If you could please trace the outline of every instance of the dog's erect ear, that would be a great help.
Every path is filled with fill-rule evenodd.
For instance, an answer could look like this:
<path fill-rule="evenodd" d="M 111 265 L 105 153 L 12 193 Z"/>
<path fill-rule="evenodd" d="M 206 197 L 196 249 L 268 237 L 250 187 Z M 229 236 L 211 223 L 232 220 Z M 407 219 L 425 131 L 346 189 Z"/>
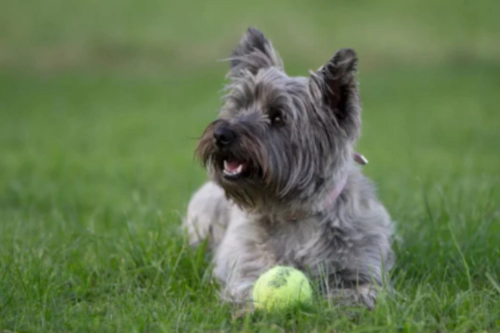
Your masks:
<path fill-rule="evenodd" d="M 230 77 L 237 77 L 244 71 L 249 71 L 253 74 L 255 74 L 261 69 L 271 67 L 283 68 L 282 60 L 274 49 L 270 41 L 266 39 L 262 32 L 254 28 L 249 28 L 232 53 L 230 60 L 231 70 L 229 74 Z"/>
<path fill-rule="evenodd" d="M 355 139 L 359 131 L 361 120 L 361 109 L 357 83 L 356 79 L 357 65 L 357 60 L 356 53 L 351 49 L 341 49 L 321 68 L 316 73 L 312 73 L 310 83 L 310 90 L 313 97 L 316 101 L 320 103 L 321 107 L 327 109 L 327 112 L 332 112 L 339 126 L 350 139 Z"/>

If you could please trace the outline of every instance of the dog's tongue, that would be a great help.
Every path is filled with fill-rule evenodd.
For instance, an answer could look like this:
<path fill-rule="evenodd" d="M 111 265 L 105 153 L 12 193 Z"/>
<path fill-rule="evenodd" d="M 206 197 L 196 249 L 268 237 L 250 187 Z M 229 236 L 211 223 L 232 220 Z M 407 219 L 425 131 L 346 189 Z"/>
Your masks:
<path fill-rule="evenodd" d="M 241 164 L 240 162 L 236 161 L 226 161 L 225 166 L 226 170 L 230 172 L 234 172 L 237 171 Z"/>

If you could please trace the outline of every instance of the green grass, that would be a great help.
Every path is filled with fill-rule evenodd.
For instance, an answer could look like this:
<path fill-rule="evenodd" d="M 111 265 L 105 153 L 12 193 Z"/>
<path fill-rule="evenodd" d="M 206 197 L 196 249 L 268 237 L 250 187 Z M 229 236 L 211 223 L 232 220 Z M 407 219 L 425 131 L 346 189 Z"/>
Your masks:
<path fill-rule="evenodd" d="M 172 331 L 333 332 L 498 332 L 500 325 L 500 114 L 498 110 L 500 83 L 498 2 L 413 1 L 403 2 L 257 1 L 244 3 L 221 1 L 216 4 L 173 1 L 89 1 L 74 3 L 52 0 L 43 5 L 11 0 L 0 10 L 0 332 L 168 332 Z M 257 25 L 267 32 L 284 56 L 289 71 L 297 75 L 319 66 L 339 47 L 352 46 L 358 50 L 364 113 L 363 136 L 357 148 L 371 160 L 365 172 L 376 181 L 380 195 L 397 224 L 397 263 L 392 275 L 396 293 L 381 297 L 375 310 L 343 309 L 317 300 L 313 306 L 279 314 L 258 313 L 239 316 L 218 300 L 216 283 L 210 277 L 209 258 L 200 250 L 190 249 L 178 227 L 192 192 L 206 179 L 203 170 L 193 158 L 194 144 L 206 124 L 216 116 L 226 65 L 215 61 L 228 55 L 246 25 Z"/>

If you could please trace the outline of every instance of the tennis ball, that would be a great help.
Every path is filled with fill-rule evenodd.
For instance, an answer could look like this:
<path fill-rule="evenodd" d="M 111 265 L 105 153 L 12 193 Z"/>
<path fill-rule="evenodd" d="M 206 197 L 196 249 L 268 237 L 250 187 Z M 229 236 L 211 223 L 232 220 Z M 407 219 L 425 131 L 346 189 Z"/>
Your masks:
<path fill-rule="evenodd" d="M 277 266 L 261 275 L 255 284 L 253 290 L 253 300 L 256 308 L 268 310 L 277 309 L 282 309 L 298 303 L 310 303 L 312 299 L 312 290 L 307 278 L 302 272 L 291 267 Z"/>

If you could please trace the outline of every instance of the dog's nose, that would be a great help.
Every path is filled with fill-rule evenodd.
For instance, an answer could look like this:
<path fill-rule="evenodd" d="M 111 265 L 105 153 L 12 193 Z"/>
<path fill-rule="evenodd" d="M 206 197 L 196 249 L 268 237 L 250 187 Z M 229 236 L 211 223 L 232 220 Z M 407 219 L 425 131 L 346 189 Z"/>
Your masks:
<path fill-rule="evenodd" d="M 222 147 L 228 146 L 230 144 L 234 141 L 235 135 L 233 131 L 226 127 L 218 127 L 214 132 L 214 137 L 216 141 L 217 146 Z"/>

